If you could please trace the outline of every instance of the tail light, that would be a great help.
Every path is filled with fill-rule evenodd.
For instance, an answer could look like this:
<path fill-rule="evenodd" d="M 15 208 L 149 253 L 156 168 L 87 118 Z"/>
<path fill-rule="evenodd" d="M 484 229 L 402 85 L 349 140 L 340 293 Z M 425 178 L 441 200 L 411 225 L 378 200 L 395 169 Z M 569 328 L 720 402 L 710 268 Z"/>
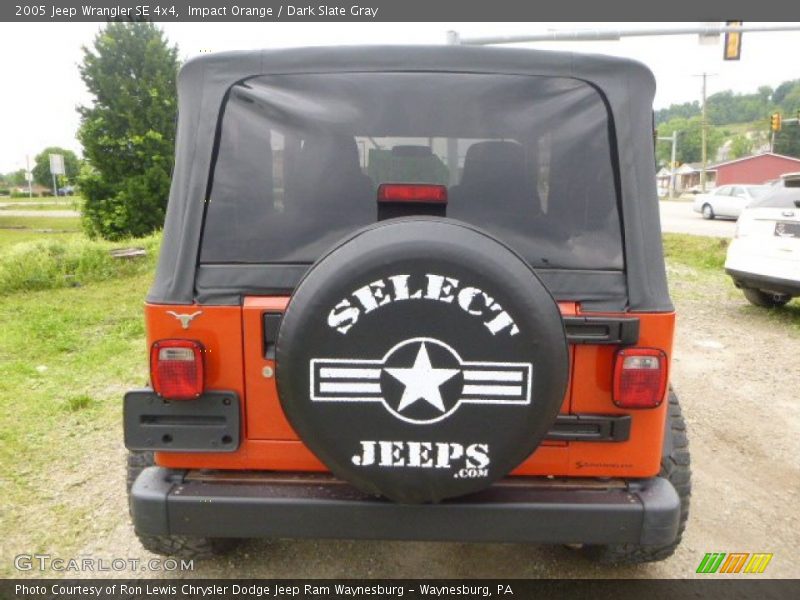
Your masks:
<path fill-rule="evenodd" d="M 667 378 L 667 356 L 662 350 L 650 348 L 627 348 L 618 351 L 616 356 L 613 385 L 613 401 L 618 406 L 628 408 L 652 408 L 660 405 L 666 392 Z"/>
<path fill-rule="evenodd" d="M 151 382 L 156 393 L 165 398 L 176 400 L 187 400 L 199 397 L 204 392 L 204 379 L 203 346 L 198 342 L 193 340 L 168 339 L 156 341 L 151 347 L 150 366 Z"/>
<path fill-rule="evenodd" d="M 384 183 L 379 186 L 377 194 L 378 202 L 403 202 L 416 203 L 447 204 L 448 198 L 447 191 L 447 187 L 443 185 L 421 184 L 394 184 Z"/>

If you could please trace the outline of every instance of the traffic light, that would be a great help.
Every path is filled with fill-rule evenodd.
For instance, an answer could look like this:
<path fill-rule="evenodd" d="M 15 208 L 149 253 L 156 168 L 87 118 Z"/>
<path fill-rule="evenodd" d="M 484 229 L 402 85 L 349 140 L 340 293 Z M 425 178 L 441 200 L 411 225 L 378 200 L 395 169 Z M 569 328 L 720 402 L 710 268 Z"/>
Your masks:
<path fill-rule="evenodd" d="M 742 40 L 742 33 L 731 31 L 725 33 L 723 60 L 740 60 Z M 742 21 L 727 21 L 725 26 L 732 27 L 742 27 Z"/>
<path fill-rule="evenodd" d="M 771 115 L 770 120 L 770 127 L 773 132 L 776 132 L 781 130 L 782 119 L 781 114 L 776 112 Z"/>

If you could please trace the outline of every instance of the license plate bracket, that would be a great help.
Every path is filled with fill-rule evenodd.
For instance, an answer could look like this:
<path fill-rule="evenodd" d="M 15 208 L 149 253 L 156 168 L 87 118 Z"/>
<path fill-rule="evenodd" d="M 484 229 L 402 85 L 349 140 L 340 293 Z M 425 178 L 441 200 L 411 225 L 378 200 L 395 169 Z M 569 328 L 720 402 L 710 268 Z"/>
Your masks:
<path fill-rule="evenodd" d="M 167 400 L 159 396 L 151 389 L 129 391 L 124 397 L 123 412 L 125 444 L 128 449 L 179 452 L 233 452 L 240 446 L 240 415 L 238 394 L 231 391 L 207 391 L 198 398 L 191 400 Z"/>

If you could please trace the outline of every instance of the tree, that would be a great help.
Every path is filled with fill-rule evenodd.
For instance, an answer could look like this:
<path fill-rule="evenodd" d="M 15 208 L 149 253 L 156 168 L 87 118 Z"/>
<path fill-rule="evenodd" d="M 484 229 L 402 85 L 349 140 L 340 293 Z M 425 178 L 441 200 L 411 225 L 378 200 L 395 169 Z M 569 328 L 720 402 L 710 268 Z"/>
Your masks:
<path fill-rule="evenodd" d="M 729 159 L 735 159 L 750 155 L 752 153 L 754 145 L 752 140 L 745 135 L 739 134 L 731 139 L 730 152 Z"/>
<path fill-rule="evenodd" d="M 145 235 L 163 226 L 173 160 L 177 103 L 175 88 L 178 63 L 176 46 L 170 46 L 162 31 L 150 22 L 111 22 L 96 35 L 93 49 L 83 48 L 83 62 L 80 68 L 81 77 L 95 101 L 92 107 L 79 107 L 81 125 L 78 133 L 87 163 L 79 178 L 84 204 L 84 225 L 90 236 L 98 235 L 110 239 Z"/>
<path fill-rule="evenodd" d="M 68 183 L 73 183 L 79 172 L 80 168 L 80 162 L 75 153 L 70 150 L 59 147 L 48 147 L 34 157 L 35 165 L 32 170 L 33 177 L 35 182 L 43 186 L 52 186 L 52 176 L 50 170 L 49 154 L 60 154 L 64 156 L 64 164 L 66 173 L 64 178 L 57 183 L 61 184 L 65 178 Z"/>
<path fill-rule="evenodd" d="M 14 186 L 21 186 L 27 184 L 25 173 L 25 169 L 19 169 L 19 170 L 6 174 L 6 179 L 9 185 Z"/>
<path fill-rule="evenodd" d="M 775 134 L 774 152 L 788 156 L 800 158 L 800 123 L 786 123 L 779 132 Z"/>
<path fill-rule="evenodd" d="M 683 118 L 677 117 L 658 127 L 658 136 L 669 137 L 673 131 L 678 131 L 678 136 L 676 154 L 677 161 L 682 163 L 699 162 L 702 157 L 702 122 L 701 117 Z M 724 135 L 721 131 L 709 125 L 707 140 L 707 151 L 710 163 L 723 140 Z M 657 145 L 657 157 L 660 163 L 668 163 L 670 159 L 670 144 L 664 142 Z"/>

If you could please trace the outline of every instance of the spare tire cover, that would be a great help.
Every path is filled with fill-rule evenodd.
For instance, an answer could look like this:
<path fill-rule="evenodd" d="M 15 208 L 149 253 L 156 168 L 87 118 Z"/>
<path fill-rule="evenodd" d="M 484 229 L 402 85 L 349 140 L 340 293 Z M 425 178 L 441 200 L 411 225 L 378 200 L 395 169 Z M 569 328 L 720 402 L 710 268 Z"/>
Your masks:
<path fill-rule="evenodd" d="M 296 288 L 283 317 L 276 346 L 277 384 L 282 408 L 301 439 L 333 473 L 363 491 L 405 503 L 432 502 L 481 490 L 514 468 L 535 450 L 553 423 L 565 395 L 569 358 L 559 307 L 528 264 L 512 250 L 482 230 L 450 219 L 416 218 L 384 221 L 358 231 L 316 262 Z"/>

